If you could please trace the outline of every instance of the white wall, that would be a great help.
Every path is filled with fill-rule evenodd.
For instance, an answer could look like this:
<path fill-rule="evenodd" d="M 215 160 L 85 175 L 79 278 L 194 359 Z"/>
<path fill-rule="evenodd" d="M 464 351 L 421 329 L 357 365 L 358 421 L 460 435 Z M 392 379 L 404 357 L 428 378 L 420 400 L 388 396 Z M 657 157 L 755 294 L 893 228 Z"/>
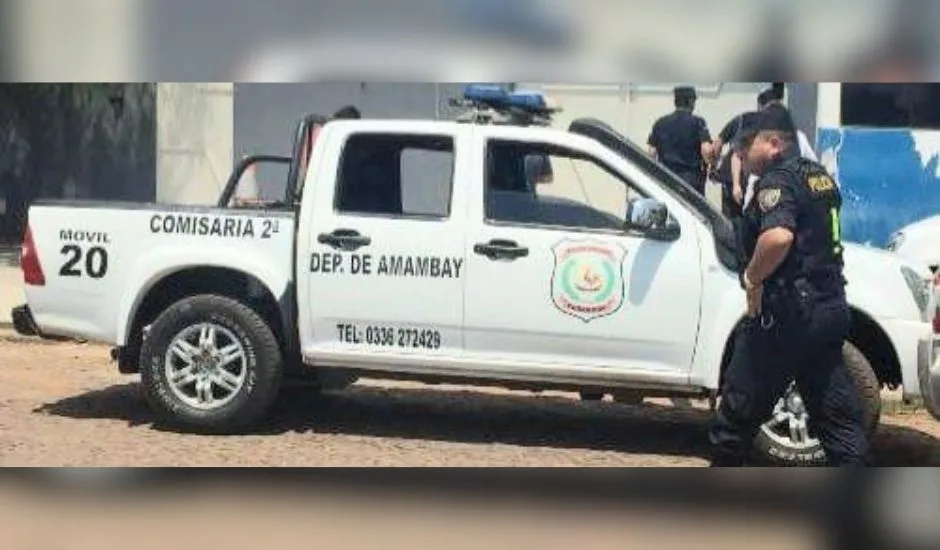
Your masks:
<path fill-rule="evenodd" d="M 818 88 L 817 127 L 834 128 L 841 126 L 841 83 L 837 82 L 819 83 Z"/>
<path fill-rule="evenodd" d="M 218 198 L 233 167 L 233 85 L 229 83 L 160 83 L 157 89 L 157 178 L 156 201 L 162 203 L 212 205 Z"/>

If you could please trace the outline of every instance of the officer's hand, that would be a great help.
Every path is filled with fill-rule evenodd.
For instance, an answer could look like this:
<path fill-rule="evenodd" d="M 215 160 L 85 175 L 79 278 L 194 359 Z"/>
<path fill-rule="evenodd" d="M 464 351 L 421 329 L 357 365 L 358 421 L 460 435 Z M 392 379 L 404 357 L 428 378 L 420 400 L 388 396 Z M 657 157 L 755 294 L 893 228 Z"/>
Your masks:
<path fill-rule="evenodd" d="M 762 305 L 762 285 L 754 286 L 746 290 L 747 310 L 747 316 L 751 318 L 755 318 L 760 314 Z"/>
<path fill-rule="evenodd" d="M 733 197 L 736 203 L 741 204 L 743 200 L 743 189 L 739 186 L 733 186 Z"/>

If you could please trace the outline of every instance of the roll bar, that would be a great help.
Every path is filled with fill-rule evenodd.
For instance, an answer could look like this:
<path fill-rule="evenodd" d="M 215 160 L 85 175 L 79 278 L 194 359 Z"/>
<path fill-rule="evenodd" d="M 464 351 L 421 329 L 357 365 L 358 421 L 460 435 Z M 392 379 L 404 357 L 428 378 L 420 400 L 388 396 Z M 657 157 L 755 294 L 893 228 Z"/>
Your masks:
<path fill-rule="evenodd" d="M 264 154 L 250 155 L 240 160 L 235 166 L 217 202 L 217 207 L 226 208 L 235 194 L 239 183 L 246 170 L 252 165 L 261 162 L 266 162 L 289 165 L 288 177 L 283 204 L 289 206 L 293 206 L 299 201 L 302 190 L 303 165 L 309 158 L 312 148 L 312 135 L 315 127 L 326 125 L 328 118 L 315 114 L 308 114 L 303 117 L 296 128 L 291 157 Z"/>

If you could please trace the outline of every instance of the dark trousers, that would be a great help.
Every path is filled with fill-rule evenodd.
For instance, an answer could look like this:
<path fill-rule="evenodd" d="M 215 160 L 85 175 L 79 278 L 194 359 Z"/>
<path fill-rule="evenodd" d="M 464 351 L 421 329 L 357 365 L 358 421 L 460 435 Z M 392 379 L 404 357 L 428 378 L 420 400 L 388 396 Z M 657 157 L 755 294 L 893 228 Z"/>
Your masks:
<path fill-rule="evenodd" d="M 713 466 L 745 464 L 752 449 L 751 445 L 762 424 L 770 419 L 774 406 L 791 382 L 795 381 L 809 416 L 810 428 L 819 439 L 831 465 L 865 465 L 869 446 L 864 426 L 861 398 L 851 381 L 842 357 L 842 347 L 849 328 L 850 314 L 843 295 L 822 300 L 813 300 L 807 305 L 797 305 L 796 299 L 782 299 L 764 303 L 764 322 L 759 318 L 746 320 L 736 336 L 732 358 L 723 383 L 721 404 L 708 433 L 713 450 Z"/>

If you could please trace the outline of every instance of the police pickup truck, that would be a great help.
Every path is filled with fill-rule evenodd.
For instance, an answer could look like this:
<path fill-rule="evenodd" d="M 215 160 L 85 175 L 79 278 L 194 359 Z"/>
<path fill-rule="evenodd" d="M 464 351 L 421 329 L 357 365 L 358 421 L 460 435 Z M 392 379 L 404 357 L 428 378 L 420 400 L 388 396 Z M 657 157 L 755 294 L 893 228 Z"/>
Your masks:
<path fill-rule="evenodd" d="M 259 155 L 238 163 L 216 207 L 82 202 L 41 202 L 31 206 L 21 257 L 27 303 L 12 311 L 16 328 L 24 334 L 73 337 L 112 344 L 120 373 L 140 373 L 144 396 L 155 410 L 182 429 L 219 432 L 241 430 L 263 417 L 288 376 L 311 377 L 334 389 L 362 377 L 501 386 L 526 391 L 567 390 L 592 400 L 606 396 L 635 404 L 645 396 L 709 399 L 713 407 L 746 303 L 735 271 L 740 267 L 729 222 L 699 194 L 613 129 L 596 119 L 576 119 L 566 130 L 549 127 L 553 112 L 539 95 L 471 85 L 459 104 L 467 110 L 454 121 L 390 120 L 328 120 L 312 115 L 299 123 L 291 157 Z M 902 387 L 906 397 L 921 397 L 932 415 L 940 419 L 940 368 L 935 363 L 929 271 L 888 252 L 848 245 L 844 256 L 854 325 L 844 349 L 845 360 L 864 398 L 871 430 L 878 426 L 881 387 Z M 760 432 L 757 447 L 764 458 L 783 463 L 815 463 L 823 456 L 797 392 L 791 387 Z M 230 206 L 241 174 L 258 161 L 288 165 L 285 197 L 267 205 Z M 590 176 L 612 184 L 606 197 L 573 197 Z"/>

